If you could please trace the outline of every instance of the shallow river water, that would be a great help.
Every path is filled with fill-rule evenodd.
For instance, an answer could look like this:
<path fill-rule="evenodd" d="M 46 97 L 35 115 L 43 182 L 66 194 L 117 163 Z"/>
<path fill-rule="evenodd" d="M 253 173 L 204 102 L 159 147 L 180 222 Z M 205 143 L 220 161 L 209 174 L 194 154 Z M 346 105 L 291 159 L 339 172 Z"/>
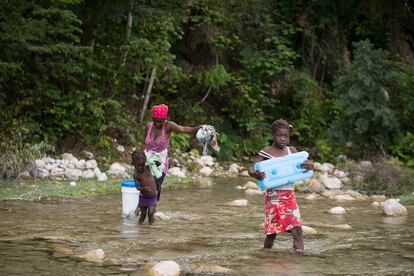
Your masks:
<path fill-rule="evenodd" d="M 0 211 L 0 275 L 145 275 L 150 266 L 160 261 L 172 260 L 180 264 L 182 275 L 195 275 L 194 265 L 202 264 L 207 267 L 217 265 L 231 270 L 233 275 L 293 275 L 356 274 L 387 275 L 414 274 L 414 207 L 408 207 L 408 217 L 398 218 L 383 217 L 380 208 L 371 207 L 371 201 L 359 201 L 339 202 L 323 198 L 310 201 L 303 198 L 307 195 L 297 193 L 303 224 L 317 230 L 319 235 L 305 236 L 305 256 L 296 256 L 292 249 L 292 237 L 287 234 L 278 236 L 273 249 L 263 250 L 264 233 L 262 228 L 264 200 L 260 195 L 245 195 L 243 190 L 234 189 L 238 185 L 243 185 L 247 178 L 216 178 L 212 187 L 207 188 L 195 187 L 183 190 L 163 190 L 158 210 L 170 217 L 169 221 L 157 221 L 155 225 L 138 225 L 135 219 L 122 219 L 121 214 L 121 195 L 96 197 L 92 199 L 52 204 L 25 202 L 11 202 L 7 211 Z M 100 263 L 88 262 L 75 256 L 97 248 L 103 249 L 106 258 Z M 248 199 L 249 207 L 228 207 L 224 203 L 243 198 Z M 342 206 L 349 211 L 344 215 L 331 215 L 326 213 L 331 207 Z M 353 229 L 337 229 L 338 225 L 349 224 Z"/>

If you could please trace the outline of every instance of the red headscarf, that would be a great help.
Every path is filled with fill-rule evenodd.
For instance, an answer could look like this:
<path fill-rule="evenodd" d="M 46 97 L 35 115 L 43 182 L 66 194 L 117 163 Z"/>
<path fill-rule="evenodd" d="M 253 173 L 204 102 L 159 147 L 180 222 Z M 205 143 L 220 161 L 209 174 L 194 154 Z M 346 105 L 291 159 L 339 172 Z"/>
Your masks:
<path fill-rule="evenodd" d="M 158 119 L 165 119 L 167 118 L 168 110 L 168 106 L 164 104 L 159 104 L 161 105 L 156 105 L 152 107 L 152 117 Z"/>

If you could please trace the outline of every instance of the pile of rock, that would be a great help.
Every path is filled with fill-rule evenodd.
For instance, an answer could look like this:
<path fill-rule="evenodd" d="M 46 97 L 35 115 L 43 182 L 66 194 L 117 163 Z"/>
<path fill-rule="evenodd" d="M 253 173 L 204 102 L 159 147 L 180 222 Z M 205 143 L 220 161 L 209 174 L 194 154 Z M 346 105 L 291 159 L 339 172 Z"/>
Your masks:
<path fill-rule="evenodd" d="M 33 161 L 31 165 L 29 166 L 28 171 L 23 174 L 25 175 L 29 175 L 40 178 L 45 179 L 47 178 L 57 180 L 62 180 L 64 179 L 72 181 L 76 181 L 81 178 L 86 179 L 93 179 L 95 178 L 99 181 L 107 181 L 108 178 L 105 172 L 101 172 L 99 168 L 95 159 L 86 160 L 82 159 L 79 160 L 70 153 L 63 153 L 59 159 L 55 159 L 50 157 L 46 157 Z"/>

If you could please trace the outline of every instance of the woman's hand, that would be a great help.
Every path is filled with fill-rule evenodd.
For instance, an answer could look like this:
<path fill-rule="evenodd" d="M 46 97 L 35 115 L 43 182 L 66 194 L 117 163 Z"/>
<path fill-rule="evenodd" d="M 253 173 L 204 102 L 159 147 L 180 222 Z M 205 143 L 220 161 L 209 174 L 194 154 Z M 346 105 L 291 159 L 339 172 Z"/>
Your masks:
<path fill-rule="evenodd" d="M 301 164 L 301 168 L 304 169 L 309 170 L 313 170 L 314 166 L 313 162 L 309 160 L 306 160 Z"/>

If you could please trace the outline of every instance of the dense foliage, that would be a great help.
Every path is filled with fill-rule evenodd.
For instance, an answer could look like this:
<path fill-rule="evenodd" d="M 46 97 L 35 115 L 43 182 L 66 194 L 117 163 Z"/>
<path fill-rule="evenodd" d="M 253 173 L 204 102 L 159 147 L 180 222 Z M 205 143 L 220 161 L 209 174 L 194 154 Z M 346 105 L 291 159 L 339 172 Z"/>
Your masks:
<path fill-rule="evenodd" d="M 183 125 L 212 124 L 219 130 L 222 147 L 221 158 L 254 153 L 269 141 L 269 126 L 274 119 L 287 118 L 294 126 L 292 143 L 307 150 L 322 161 L 332 161 L 338 153 L 353 154 L 355 158 L 374 153 L 391 154 L 414 167 L 414 75 L 413 71 L 414 55 L 414 14 L 411 2 L 407 0 L 386 1 L 272 0 L 237 1 L 199 0 L 125 0 L 119 1 L 97 0 L 2 0 L 0 6 L 0 110 L 1 132 L 18 133 L 20 127 L 28 131 L 24 143 L 47 143 L 63 150 L 70 147 L 93 146 L 104 149 L 110 146 L 114 138 L 125 144 L 136 145 L 142 140 L 143 122 L 149 118 L 149 106 L 162 102 L 170 104 L 170 118 Z M 189 148 L 188 139 L 179 135 L 174 137 L 175 147 Z M 13 141 L 3 136 L 0 151 L 4 152 Z"/>

